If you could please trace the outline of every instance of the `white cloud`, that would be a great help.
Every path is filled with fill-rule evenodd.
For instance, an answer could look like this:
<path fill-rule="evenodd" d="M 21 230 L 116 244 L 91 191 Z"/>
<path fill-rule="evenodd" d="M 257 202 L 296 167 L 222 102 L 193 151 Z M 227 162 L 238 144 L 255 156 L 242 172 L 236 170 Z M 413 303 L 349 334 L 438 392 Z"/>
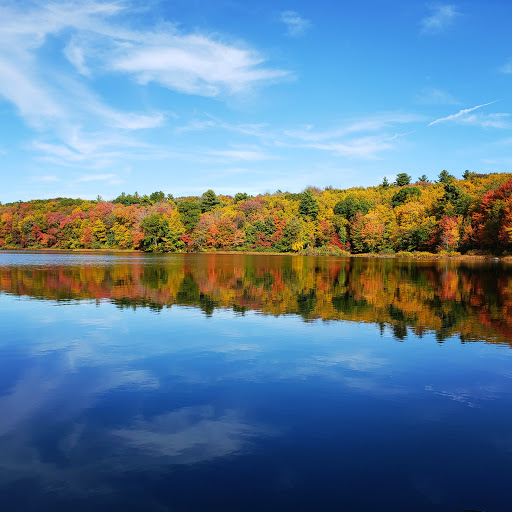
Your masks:
<path fill-rule="evenodd" d="M 511 125 L 508 121 L 508 118 L 512 115 L 508 113 L 494 113 L 485 115 L 480 113 L 481 114 L 474 114 L 469 116 L 463 117 L 460 120 L 461 123 L 473 125 L 480 126 L 484 128 L 502 128 L 506 129 L 511 127 Z"/>
<path fill-rule="evenodd" d="M 81 182 L 102 181 L 106 181 L 111 180 L 116 177 L 115 176 L 114 174 L 89 174 L 79 177 L 77 181 Z"/>
<path fill-rule="evenodd" d="M 129 112 L 113 106 L 110 100 L 93 91 L 94 77 L 114 74 L 141 84 L 152 82 L 182 93 L 219 97 L 248 92 L 260 85 L 280 80 L 289 75 L 288 71 L 269 67 L 261 54 L 239 42 L 225 42 L 217 35 L 184 33 L 168 22 L 135 30 L 129 26 L 126 15 L 133 15 L 133 4 L 128 1 L 97 1 L 83 2 L 78 0 L 22 3 L 13 0 L 3 2 L 0 7 L 0 96 L 13 104 L 28 125 L 40 132 L 31 149 L 39 150 L 46 161 L 67 165 L 72 162 L 88 168 L 95 168 L 111 164 L 113 159 L 138 157 L 136 148 L 141 147 L 140 138 L 128 137 L 124 133 L 161 127 L 169 114 L 157 111 Z M 44 45 L 51 37 L 61 44 L 63 56 L 72 66 L 57 58 L 48 59 Z M 162 154 L 162 149 L 153 154 Z"/>
<path fill-rule="evenodd" d="M 297 130 L 285 130 L 285 135 L 305 141 L 318 141 L 336 139 L 350 134 L 364 132 L 376 132 L 388 128 L 397 124 L 407 124 L 422 121 L 425 117 L 412 114 L 396 112 L 397 113 L 383 113 L 370 117 L 352 121 L 338 128 L 326 131 L 315 131 L 313 125 L 309 125 Z"/>
<path fill-rule="evenodd" d="M 73 38 L 64 49 L 64 54 L 69 61 L 76 69 L 79 73 L 85 76 L 90 76 L 91 72 L 88 68 L 85 63 L 85 58 L 83 50 L 77 43 Z"/>
<path fill-rule="evenodd" d="M 276 145 L 280 146 L 315 149 L 323 151 L 328 151 L 338 156 L 366 159 L 379 159 L 381 153 L 395 148 L 395 141 L 411 133 L 389 133 L 390 129 L 394 128 L 398 125 L 406 125 L 423 121 L 425 117 L 414 114 L 396 112 L 388 112 L 366 118 L 353 120 L 339 127 L 330 130 L 318 131 L 311 124 L 300 129 L 284 131 L 285 139 L 276 141 Z"/>
<path fill-rule="evenodd" d="M 507 74 L 512 74 L 512 58 L 510 58 L 500 69 L 501 72 Z"/>
<path fill-rule="evenodd" d="M 196 35 L 166 35 L 154 33 L 141 43 L 132 39 L 130 43 L 118 47 L 108 60 L 107 64 L 111 69 L 131 74 L 142 84 L 154 82 L 180 92 L 214 97 L 219 95 L 245 92 L 257 84 L 276 81 L 290 75 L 287 71 L 262 67 L 264 60 L 257 52 L 243 48 L 239 48 L 216 41 L 206 36 Z"/>
<path fill-rule="evenodd" d="M 258 137 L 265 137 L 268 133 L 269 123 L 245 123 L 233 124 L 225 122 L 209 114 L 205 114 L 208 119 L 202 120 L 198 119 L 194 119 L 185 125 L 175 129 L 175 133 L 183 133 L 195 131 L 202 131 L 208 129 L 217 128 L 246 135 L 250 135 Z"/>
<path fill-rule="evenodd" d="M 456 105 L 460 103 L 454 96 L 447 92 L 443 90 L 436 88 L 424 88 L 418 93 L 416 97 L 416 101 L 421 104 L 430 105 Z"/>
<path fill-rule="evenodd" d="M 421 22 L 421 28 L 423 33 L 438 33 L 445 29 L 452 24 L 455 18 L 460 14 L 454 5 L 441 5 L 438 4 L 434 5 L 428 5 L 428 7 L 432 13 L 431 15 L 424 18 Z"/>
<path fill-rule="evenodd" d="M 497 126 L 497 123 L 501 123 L 504 117 L 508 116 L 508 114 L 491 114 L 484 118 L 473 115 L 469 116 L 470 113 L 476 110 L 495 103 L 500 100 L 496 100 L 491 102 L 490 102 L 470 108 L 463 109 L 456 113 L 433 121 L 428 124 L 430 126 L 445 122 L 451 122 L 451 121 L 470 124 L 479 124 L 485 127 L 485 123 L 487 120 L 487 126 Z"/>
<path fill-rule="evenodd" d="M 16 56 L 11 60 L 6 58 L 0 52 L 0 75 L 2 78 L 0 81 L 0 95 L 3 96 L 17 107 L 20 114 L 33 126 L 39 127 L 56 120 L 64 118 L 65 114 L 62 108 L 54 98 L 52 92 L 43 87 L 30 68 L 31 64 L 30 59 L 26 57 L 16 65 Z M 23 71 L 22 67 L 24 64 L 27 66 Z"/>
<path fill-rule="evenodd" d="M 61 181 L 61 179 L 54 175 L 47 175 L 43 176 L 38 176 L 33 178 L 34 181 L 42 182 L 43 183 L 56 183 Z"/>
<path fill-rule="evenodd" d="M 173 24 L 166 23 L 140 30 L 133 30 L 115 16 L 129 12 L 130 4 L 126 2 L 73 2 L 37 2 L 31 9 L 12 2 L 0 10 L 0 27 L 4 34 L 0 41 L 33 56 L 35 50 L 43 44 L 48 36 L 68 32 L 72 35 L 64 49 L 64 55 L 81 74 L 90 75 L 97 71 L 116 71 L 133 75 L 139 83 L 154 82 L 180 92 L 210 96 L 243 92 L 261 83 L 275 81 L 289 75 L 289 71 L 265 67 L 265 58 L 256 51 L 240 43 L 228 43 L 210 35 L 197 33 L 189 34 L 179 32 Z"/>
<path fill-rule="evenodd" d="M 242 161 L 254 161 L 267 160 L 273 158 L 272 156 L 265 153 L 261 151 L 256 150 L 236 149 L 231 150 L 219 150 L 207 151 L 206 154 L 212 156 L 224 158 L 229 160 Z"/>
<path fill-rule="evenodd" d="M 311 25 L 310 21 L 300 16 L 297 12 L 293 11 L 283 11 L 280 16 L 280 21 L 284 23 L 286 26 L 287 31 L 286 32 L 288 36 L 294 37 L 298 37 L 304 35 Z"/>
<path fill-rule="evenodd" d="M 201 121 L 201 120 L 194 119 L 183 126 L 177 127 L 175 130 L 176 133 L 182 133 L 202 131 L 211 128 L 218 127 L 217 123 L 213 120 L 205 120 Z"/>
<path fill-rule="evenodd" d="M 406 134 L 389 134 L 388 130 L 399 125 L 405 125 L 426 121 L 425 116 L 402 112 L 384 112 L 360 119 L 352 119 L 338 127 L 326 130 L 317 130 L 314 125 L 305 125 L 298 128 L 281 130 L 271 129 L 268 123 L 257 123 L 231 124 L 205 113 L 207 119 L 196 119 L 185 125 L 174 130 L 178 133 L 211 129 L 223 129 L 245 135 L 257 137 L 268 147 L 316 149 L 322 151 L 329 151 L 338 156 L 357 157 L 368 159 L 377 159 L 379 153 L 394 148 L 393 141 Z M 272 158 L 278 158 L 257 150 L 226 150 L 206 151 L 205 153 L 214 156 L 232 157 L 241 160 L 260 160 Z M 361 136 L 353 138 L 354 133 Z"/>
<path fill-rule="evenodd" d="M 350 157 L 356 157 L 366 159 L 374 159 L 378 158 L 378 154 L 383 151 L 389 150 L 393 147 L 390 142 L 395 136 L 386 138 L 380 137 L 370 136 L 356 139 L 343 143 L 336 142 L 320 143 L 312 143 L 303 145 L 303 147 L 329 151 L 339 156 Z"/>

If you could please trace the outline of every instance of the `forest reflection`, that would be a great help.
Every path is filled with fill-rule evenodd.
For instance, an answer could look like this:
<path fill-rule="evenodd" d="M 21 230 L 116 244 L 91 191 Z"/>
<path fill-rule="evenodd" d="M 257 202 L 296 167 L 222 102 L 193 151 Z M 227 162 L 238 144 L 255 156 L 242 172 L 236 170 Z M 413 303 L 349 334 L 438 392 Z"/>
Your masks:
<path fill-rule="evenodd" d="M 381 328 L 390 327 L 396 340 L 405 340 L 410 329 L 420 337 L 426 332 L 434 332 L 438 342 L 456 334 L 462 342 L 482 340 L 499 343 L 512 343 L 512 268 L 500 264 L 477 262 L 382 259 L 305 257 L 299 256 L 186 254 L 161 256 L 145 255 L 84 261 L 78 256 L 61 264 L 57 257 L 54 264 L 36 265 L 6 265 L 0 267 L 0 292 L 40 299 L 62 301 L 90 299 L 109 300 L 120 308 L 148 307 L 156 311 L 175 305 L 197 307 L 210 316 L 217 308 L 228 308 L 239 315 L 251 310 L 271 315 L 295 314 L 307 321 L 319 319 L 326 321 L 344 320 L 379 324 Z"/>

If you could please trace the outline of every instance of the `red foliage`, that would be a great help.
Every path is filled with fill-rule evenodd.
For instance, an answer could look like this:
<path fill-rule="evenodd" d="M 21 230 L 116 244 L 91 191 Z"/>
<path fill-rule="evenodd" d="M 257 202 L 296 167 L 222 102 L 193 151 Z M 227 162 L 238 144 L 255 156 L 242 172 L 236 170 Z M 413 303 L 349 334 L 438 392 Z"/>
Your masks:
<path fill-rule="evenodd" d="M 494 249 L 503 250 L 510 249 L 510 245 L 512 241 L 511 231 L 512 225 L 512 179 L 510 179 L 495 190 L 488 191 L 482 197 L 477 209 L 472 215 L 472 223 L 473 229 L 471 235 L 473 242 L 480 248 L 494 250 Z"/>

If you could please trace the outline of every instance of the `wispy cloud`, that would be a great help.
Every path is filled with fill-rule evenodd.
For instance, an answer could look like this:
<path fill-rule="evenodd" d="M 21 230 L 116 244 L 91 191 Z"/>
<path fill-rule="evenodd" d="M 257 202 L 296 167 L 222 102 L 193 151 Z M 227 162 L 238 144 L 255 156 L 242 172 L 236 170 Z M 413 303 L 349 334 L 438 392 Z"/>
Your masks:
<path fill-rule="evenodd" d="M 460 103 L 453 95 L 446 91 L 437 88 L 429 87 L 421 90 L 416 96 L 416 101 L 421 104 L 428 105 L 456 105 Z"/>
<path fill-rule="evenodd" d="M 196 132 L 205 130 L 210 128 L 214 128 L 219 126 L 217 122 L 212 119 L 202 120 L 194 119 L 182 126 L 175 127 L 175 133 L 181 133 Z"/>
<path fill-rule="evenodd" d="M 439 33 L 451 25 L 456 17 L 460 15 L 459 11 L 457 10 L 456 6 L 448 4 L 444 5 L 436 4 L 432 4 L 427 6 L 431 13 L 430 15 L 422 19 L 421 24 L 421 31 L 428 34 Z"/>
<path fill-rule="evenodd" d="M 77 42 L 73 37 L 66 46 L 63 51 L 65 56 L 68 60 L 76 69 L 79 73 L 85 76 L 90 76 L 91 72 L 85 63 L 85 57 L 83 49 Z"/>
<path fill-rule="evenodd" d="M 116 176 L 113 174 L 88 174 L 80 177 L 79 177 L 77 181 L 81 182 L 102 181 L 106 181 L 114 179 Z"/>
<path fill-rule="evenodd" d="M 512 74 L 512 58 L 510 58 L 500 69 L 501 72 L 507 74 Z"/>
<path fill-rule="evenodd" d="M 47 175 L 43 176 L 39 176 L 33 177 L 33 181 L 35 181 L 43 183 L 56 183 L 61 181 L 61 179 L 54 175 Z"/>
<path fill-rule="evenodd" d="M 393 148 L 391 141 L 398 137 L 394 136 L 386 137 L 376 136 L 368 136 L 354 139 L 343 143 L 339 142 L 315 143 L 303 144 L 302 147 L 317 149 L 331 152 L 339 156 L 354 158 L 353 157 L 365 159 L 378 159 L 380 153 Z"/>
<path fill-rule="evenodd" d="M 344 123 L 340 126 L 329 130 L 317 130 L 311 125 L 297 129 L 284 131 L 284 138 L 276 143 L 280 145 L 291 147 L 315 149 L 330 152 L 337 156 L 374 160 L 381 158 L 381 153 L 395 148 L 397 141 L 410 133 L 397 133 L 397 126 L 409 125 L 424 121 L 424 116 L 400 112 L 388 112 L 361 119 L 354 119 Z"/>
<path fill-rule="evenodd" d="M 140 84 L 155 82 L 168 88 L 184 93 L 215 97 L 225 93 L 230 94 L 245 92 L 257 84 L 275 82 L 289 75 L 288 71 L 263 67 L 265 60 L 257 52 L 224 44 L 200 35 L 154 34 L 147 34 L 148 40 L 138 42 L 134 36 L 130 45 L 118 47 L 107 60 L 107 64 L 112 70 L 127 73 L 135 77 Z"/>
<path fill-rule="evenodd" d="M 206 154 L 224 159 L 236 161 L 256 161 L 267 160 L 272 158 L 276 158 L 264 152 L 258 150 L 236 149 L 230 150 L 221 150 L 207 151 Z"/>
<path fill-rule="evenodd" d="M 305 125 L 295 128 L 283 129 L 273 128 L 267 123 L 255 123 L 235 124 L 229 123 L 205 113 L 206 119 L 195 119 L 185 125 L 175 129 L 175 133 L 186 133 L 190 131 L 200 131 L 210 129 L 222 129 L 240 134 L 257 138 L 264 147 L 291 148 L 298 148 L 328 151 L 337 156 L 367 159 L 378 159 L 381 152 L 391 149 L 395 146 L 396 141 L 411 132 L 403 133 L 397 133 L 397 127 L 426 121 L 425 116 L 406 112 L 383 112 L 368 117 L 348 120 L 336 127 L 328 129 L 317 129 L 313 124 Z M 260 146 L 222 150 L 206 150 L 203 154 L 243 161 L 266 160 L 280 158 L 261 150 Z"/>
<path fill-rule="evenodd" d="M 241 134 L 259 137 L 265 137 L 268 133 L 269 123 L 232 123 L 226 122 L 205 112 L 206 119 L 194 119 L 182 126 L 175 128 L 175 133 L 183 133 L 199 131 L 216 128 L 234 132 Z"/>
<path fill-rule="evenodd" d="M 479 113 L 481 114 L 475 115 L 467 116 L 461 119 L 461 123 L 480 126 L 484 128 L 499 128 L 508 129 L 512 127 L 509 121 L 511 114 L 507 113 L 499 113 L 483 114 Z"/>
<path fill-rule="evenodd" d="M 218 414 L 209 406 L 185 408 L 163 414 L 148 420 L 140 418 L 129 428 L 125 428 L 113 431 L 114 435 L 122 439 L 130 446 L 150 455 L 154 459 L 157 454 L 157 460 L 171 461 L 175 464 L 184 464 L 188 465 L 234 454 L 238 452 L 249 444 L 251 439 L 255 437 L 278 435 L 277 431 L 266 426 L 250 424 L 246 421 L 235 410 L 226 410 L 223 415 Z"/>
<path fill-rule="evenodd" d="M 284 132 L 287 136 L 305 141 L 319 141 L 336 139 L 350 134 L 366 132 L 378 132 L 396 125 L 408 124 L 422 121 L 425 117 L 415 114 L 404 113 L 398 112 L 385 112 L 361 119 L 355 119 L 348 122 L 337 128 L 325 131 L 319 131 L 315 130 L 313 125 L 308 125 L 300 129 L 288 130 Z"/>
<path fill-rule="evenodd" d="M 456 113 L 442 118 L 437 119 L 433 121 L 428 124 L 430 126 L 441 123 L 446 122 L 463 122 L 471 124 L 477 124 L 474 122 L 478 119 L 474 116 L 469 116 L 470 113 L 476 110 L 487 106 L 495 103 L 500 100 L 497 100 L 476 106 L 471 108 L 463 109 Z M 508 114 L 493 114 L 493 119 L 503 118 L 504 116 L 508 116 Z"/>
<path fill-rule="evenodd" d="M 311 25 L 310 21 L 304 18 L 294 11 L 283 11 L 280 16 L 280 21 L 285 24 L 286 28 L 286 35 L 293 37 L 299 37 L 305 34 Z"/>
<path fill-rule="evenodd" d="M 140 147 L 140 136 L 134 132 L 161 127 L 166 123 L 168 114 L 160 111 L 126 112 L 93 90 L 93 78 L 99 75 L 121 75 L 132 85 L 154 83 L 181 93 L 213 97 L 220 97 L 249 92 L 258 86 L 280 80 L 290 75 L 289 71 L 270 67 L 260 53 L 241 42 L 227 42 L 218 35 L 184 32 L 167 22 L 134 30 L 126 17 L 134 11 L 131 1 L 35 1 L 27 4 L 6 0 L 0 6 L 0 95 L 15 106 L 26 123 L 39 132 L 33 148 L 40 151 L 48 161 L 73 162 L 90 168 L 104 165 L 120 155 L 130 158 L 134 148 Z M 41 49 L 51 37 L 60 42 L 64 59 L 45 59 Z"/>

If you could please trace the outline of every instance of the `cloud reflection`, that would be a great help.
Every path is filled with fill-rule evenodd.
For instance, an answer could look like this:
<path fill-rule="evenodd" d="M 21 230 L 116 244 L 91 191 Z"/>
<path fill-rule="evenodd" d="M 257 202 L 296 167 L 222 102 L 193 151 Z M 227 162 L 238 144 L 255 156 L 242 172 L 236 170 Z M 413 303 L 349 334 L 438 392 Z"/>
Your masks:
<path fill-rule="evenodd" d="M 240 414 L 233 410 L 227 410 L 222 413 L 217 413 L 212 406 L 200 406 L 198 407 L 187 407 L 160 415 L 148 420 L 138 418 L 131 427 L 115 430 L 112 433 L 126 442 L 129 446 L 140 450 L 150 457 L 164 457 L 162 463 L 183 464 L 192 464 L 238 453 L 247 448 L 252 438 L 264 436 L 275 435 L 276 431 L 268 427 L 249 424 L 241 418 Z"/>

